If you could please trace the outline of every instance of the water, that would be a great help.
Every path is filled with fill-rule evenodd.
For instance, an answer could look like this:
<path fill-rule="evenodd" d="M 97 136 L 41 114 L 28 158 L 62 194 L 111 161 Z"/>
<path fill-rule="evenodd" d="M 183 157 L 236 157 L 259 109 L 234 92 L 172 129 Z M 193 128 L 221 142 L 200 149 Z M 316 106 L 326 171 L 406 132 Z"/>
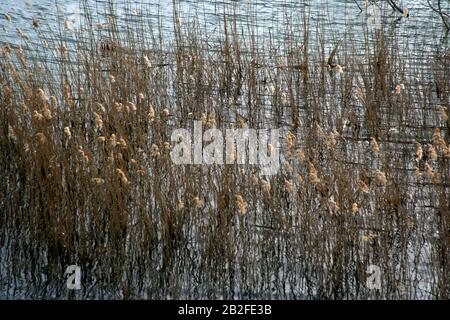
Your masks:
<path fill-rule="evenodd" d="M 380 24 L 386 32 L 396 38 L 401 57 L 409 62 L 408 68 L 418 73 L 429 62 L 430 54 L 447 50 L 449 43 L 440 17 L 428 7 L 426 0 L 420 1 L 406 0 L 398 3 L 401 7 L 409 9 L 410 17 L 406 19 L 386 5 L 364 5 L 364 1 L 359 1 L 362 12 L 352 0 L 301 1 L 279 0 L 269 1 L 263 0 L 225 1 L 189 0 L 176 1 L 168 0 L 115 0 L 113 5 L 120 31 L 124 32 L 136 25 L 135 21 L 144 21 L 143 28 L 150 30 L 145 36 L 157 38 L 161 36 L 166 46 L 171 46 L 174 38 L 174 28 L 175 14 L 179 17 L 179 23 L 199 29 L 206 43 L 223 42 L 224 38 L 223 27 L 225 17 L 228 22 L 236 17 L 238 32 L 243 35 L 240 40 L 248 45 L 249 40 L 252 36 L 260 46 L 264 46 L 262 50 L 280 49 L 285 51 L 293 34 L 297 37 L 302 34 L 304 17 L 309 20 L 310 29 L 310 48 L 313 53 L 318 46 L 324 46 L 325 53 L 329 55 L 338 41 L 343 48 L 354 47 L 354 54 L 364 55 L 367 35 L 369 42 Z M 30 44 L 36 44 L 35 49 L 40 47 L 43 40 L 51 44 L 56 44 L 54 40 L 60 38 L 75 44 L 80 26 L 85 18 L 83 7 L 87 6 L 92 14 L 92 22 L 98 26 L 108 26 L 109 2 L 105 0 L 70 0 L 66 1 L 42 0 L 4 0 L 0 5 L 0 44 L 9 44 L 22 45 L 26 51 Z M 50 47 L 54 52 L 43 50 L 38 57 L 48 62 L 57 62 L 57 48 Z M 33 19 L 38 19 L 42 27 L 37 31 L 33 26 Z M 99 43 L 107 38 L 105 30 L 99 37 Z M 83 48 L 74 46 L 68 50 L 74 52 Z M 21 40 L 20 33 L 26 34 L 28 41 Z M 319 37 L 315 29 L 324 30 Z M 6 13 L 12 20 L 11 24 L 4 15 Z M 69 27 L 69 31 L 64 31 L 64 26 Z M 450 3 L 446 11 L 450 12 Z M 266 46 L 270 40 L 271 47 Z"/>
<path fill-rule="evenodd" d="M 205 43 L 224 42 L 223 26 L 225 18 L 230 21 L 237 17 L 237 28 L 243 36 L 239 39 L 246 44 L 242 49 L 243 53 L 251 51 L 249 43 L 252 36 L 263 51 L 278 49 L 285 52 L 293 33 L 295 37 L 302 34 L 305 16 L 310 26 L 310 52 L 316 51 L 317 46 L 323 46 L 326 54 L 330 53 L 338 41 L 347 52 L 349 47 L 356 48 L 353 52 L 363 58 L 366 43 L 365 34 L 370 42 L 379 25 L 383 26 L 386 33 L 396 37 L 400 55 L 409 64 L 407 69 L 417 73 L 426 68 L 431 54 L 436 51 L 441 52 L 448 49 L 448 40 L 440 17 L 428 7 L 427 1 L 406 0 L 398 3 L 401 7 L 409 9 L 410 17 L 406 19 L 385 4 L 381 6 L 375 5 L 364 6 L 364 1 L 359 1 L 362 8 L 361 12 L 354 2 L 349 0 L 301 1 L 279 0 L 210 1 L 184 0 L 180 1 L 164 0 L 115 0 L 113 5 L 120 32 L 125 32 L 129 29 L 139 34 L 139 30 L 132 30 L 137 21 L 144 21 L 143 28 L 150 30 L 145 36 L 156 40 L 160 35 L 167 48 L 173 46 L 175 14 L 179 17 L 179 23 L 197 28 Z M 75 46 L 83 19 L 86 5 L 92 14 L 92 22 L 98 26 L 108 26 L 109 4 L 107 0 L 70 0 L 66 1 L 42 0 L 4 0 L 0 5 L 0 13 L 7 14 L 12 20 L 12 24 L 1 14 L 0 19 L 0 44 L 9 44 L 22 45 L 27 51 L 30 44 L 36 44 L 33 49 L 41 48 L 38 58 L 55 65 L 58 60 L 58 49 L 51 46 L 59 42 L 54 40 L 60 38 L 74 44 L 68 51 L 75 52 L 83 49 L 83 45 Z M 108 38 L 106 29 L 98 35 L 99 43 Z M 33 19 L 38 19 L 42 26 L 38 31 L 33 27 Z M 51 51 L 42 48 L 42 41 L 49 42 Z M 26 42 L 17 34 L 24 33 L 28 37 Z M 324 30 L 319 37 L 315 29 Z M 311 60 L 316 61 L 322 58 L 312 56 Z M 69 31 L 64 31 L 64 26 L 69 27 Z M 271 46 L 266 47 L 270 40 Z"/>
<path fill-rule="evenodd" d="M 308 16 L 311 29 L 317 28 L 323 30 L 322 39 L 316 38 L 317 32 L 312 32 L 311 46 L 324 44 L 326 53 L 330 52 L 338 41 L 342 41 L 342 46 L 350 46 L 352 42 L 362 47 L 365 42 L 364 36 L 367 30 L 371 32 L 368 37 L 372 37 L 377 27 L 373 22 L 374 10 L 373 6 L 361 13 L 353 1 L 334 0 L 322 1 L 228 1 L 179 1 L 175 7 L 171 0 L 149 0 L 145 1 L 115 1 L 119 25 L 122 31 L 126 30 L 130 21 L 146 20 L 156 35 L 162 34 L 167 43 L 173 40 L 173 26 L 175 11 L 180 15 L 182 24 L 195 25 L 205 31 L 200 34 L 210 40 L 219 42 L 223 40 L 222 28 L 224 17 L 231 19 L 235 14 L 240 29 L 245 36 L 250 37 L 250 29 L 256 33 L 257 42 L 265 47 L 269 38 L 274 47 L 286 45 L 287 30 L 291 27 L 293 31 L 300 34 L 304 13 Z M 29 36 L 31 44 L 39 39 L 52 38 L 59 35 L 74 42 L 80 28 L 80 22 L 85 18 L 77 0 L 61 1 L 59 7 L 51 0 L 22 1 L 3 0 L 0 4 L 0 13 L 6 13 L 13 19 L 11 24 L 4 16 L 0 17 L 0 43 L 25 44 L 17 35 L 16 27 Z M 388 34 L 395 34 L 401 54 L 407 63 L 408 76 L 413 77 L 423 68 L 430 67 L 426 64 L 433 52 L 448 48 L 448 40 L 445 36 L 442 23 L 438 15 L 427 7 L 426 1 L 403 1 L 401 7 L 407 7 L 411 15 L 407 20 L 389 9 L 383 10 L 380 17 L 383 26 Z M 94 23 L 107 25 L 108 5 L 106 1 L 87 0 L 86 3 L 94 14 Z M 406 130 L 411 130 L 410 137 L 430 137 L 433 127 L 424 128 L 415 123 L 402 123 Z M 33 21 L 36 17 L 42 25 L 42 30 L 51 29 L 54 33 L 36 35 L 36 31 L 33 27 Z M 402 144 L 396 142 L 393 137 L 391 151 L 400 154 L 407 148 Z M 67 21 L 70 31 L 62 32 L 58 29 L 64 27 L 56 21 Z M 417 205 L 428 206 L 428 199 L 418 199 Z M 363 140 L 357 142 L 356 149 L 366 148 Z M 423 117 L 425 123 L 433 123 L 425 113 Z M 365 50 L 357 50 L 354 54 L 363 55 Z M 350 151 L 348 161 L 359 161 L 351 158 Z M 399 122 L 393 119 L 385 124 Z M 400 170 L 412 170 L 411 166 Z M 42 54 L 43 59 L 52 58 Z M 287 20 L 293 25 L 288 25 Z M 408 121 L 408 116 L 403 121 Z"/>
<path fill-rule="evenodd" d="M 342 37 L 350 28 L 357 32 L 370 21 L 370 16 L 377 6 L 364 7 L 363 1 L 359 1 L 364 9 L 361 13 L 353 1 L 337 0 L 315 1 L 260 0 L 228 1 L 190 1 L 178 1 L 175 7 L 184 24 L 195 21 L 212 35 L 218 36 L 224 15 L 231 16 L 234 12 L 243 26 L 248 25 L 257 26 L 258 37 L 283 36 L 287 15 L 294 23 L 302 20 L 304 11 L 309 13 L 312 25 L 319 24 L 325 26 L 328 33 L 336 38 Z M 58 16 L 67 21 L 76 29 L 83 17 L 82 11 L 78 0 L 59 1 L 47 0 L 3 0 L 0 4 L 0 13 L 6 13 L 12 17 L 14 26 L 20 28 L 23 32 L 33 34 L 32 22 L 35 17 L 43 23 L 54 27 Z M 438 15 L 429 8 L 426 1 L 419 1 L 409 0 L 398 3 L 403 7 L 408 8 L 410 15 L 410 19 L 402 19 L 399 23 L 394 23 L 400 15 L 390 9 L 383 13 L 384 21 L 391 24 L 402 36 L 423 44 L 424 48 L 442 41 L 443 30 L 442 23 Z M 170 35 L 173 30 L 174 7 L 172 0 L 146 0 L 134 1 L 118 0 L 114 1 L 120 21 L 124 23 L 128 20 L 139 19 L 142 15 L 156 25 L 160 20 L 163 32 Z M 106 23 L 107 1 L 95 0 L 86 0 L 86 4 L 92 9 L 98 23 Z M 14 32 L 3 32 L 0 37 L 1 42 L 15 41 L 16 36 Z M 0 28 L 11 28 L 11 24 L 3 16 L 0 20 Z"/>

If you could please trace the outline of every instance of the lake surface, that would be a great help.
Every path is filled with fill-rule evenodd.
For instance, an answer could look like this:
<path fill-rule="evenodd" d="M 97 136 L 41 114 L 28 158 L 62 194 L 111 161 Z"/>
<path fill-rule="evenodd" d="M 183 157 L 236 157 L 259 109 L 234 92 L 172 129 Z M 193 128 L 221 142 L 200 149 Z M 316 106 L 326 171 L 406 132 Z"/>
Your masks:
<path fill-rule="evenodd" d="M 365 7 L 363 1 L 358 1 L 363 9 L 361 13 L 353 1 L 338 0 L 312 1 L 263 0 L 255 1 L 250 0 L 240 1 L 195 1 L 177 1 L 176 9 L 185 24 L 195 20 L 201 27 L 206 29 L 211 36 L 219 36 L 220 26 L 223 20 L 224 13 L 229 16 L 235 13 L 242 25 L 257 26 L 258 37 L 283 36 L 287 16 L 294 23 L 302 21 L 304 12 L 308 13 L 312 24 L 324 26 L 331 36 L 337 39 L 351 29 L 357 34 L 361 34 L 361 27 L 367 26 L 377 6 Z M 83 12 L 78 0 L 59 1 L 47 0 L 5 0 L 0 3 L 0 13 L 6 13 L 12 17 L 14 25 L 26 33 L 33 33 L 32 20 L 37 17 L 44 24 L 55 26 L 58 15 L 67 21 L 76 29 L 79 24 Z M 390 9 L 382 12 L 384 22 L 389 24 L 410 41 L 423 44 L 424 49 L 442 41 L 443 32 L 442 21 L 427 5 L 426 1 L 410 1 L 398 2 L 403 7 L 408 9 L 410 13 L 410 18 L 395 22 L 399 17 L 399 13 Z M 160 23 L 162 31 L 167 35 L 172 34 L 174 9 L 173 2 L 169 0 L 157 0 L 131 1 L 120 0 L 113 1 L 117 10 L 119 20 L 126 24 L 128 20 L 138 19 L 143 16 L 151 21 L 156 25 Z M 107 23 L 107 1 L 86 0 L 85 4 L 91 8 L 98 23 Z M 3 32 L 0 36 L 0 42 L 15 41 L 16 37 L 15 33 L 11 31 L 7 33 Z M 0 28 L 12 28 L 3 16 L 0 20 Z"/>
<path fill-rule="evenodd" d="M 261 47 L 259 54 L 275 48 L 286 51 L 290 31 L 296 37 L 301 36 L 304 19 L 308 20 L 311 53 L 319 46 L 323 46 L 326 54 L 330 54 L 337 42 L 355 55 L 364 56 L 367 42 L 372 40 L 376 30 L 382 28 L 385 33 L 396 39 L 394 45 L 398 47 L 400 56 L 405 60 L 412 71 L 417 72 L 429 62 L 431 53 L 447 51 L 449 42 L 439 15 L 429 8 L 426 1 L 400 1 L 397 5 L 408 9 L 410 16 L 407 20 L 382 1 L 375 1 L 376 5 L 364 5 L 365 1 L 358 1 L 362 12 L 352 0 L 298 1 L 280 0 L 268 1 L 264 0 L 224 1 L 179 1 L 165 0 L 143 0 L 139 1 L 119 0 L 112 3 L 120 31 L 127 33 L 127 29 L 139 34 L 140 30 L 132 30 L 143 21 L 142 27 L 149 29 L 148 36 L 158 38 L 161 34 L 167 48 L 171 47 L 174 36 L 175 13 L 179 16 L 178 22 L 196 29 L 210 46 L 214 41 L 223 42 L 224 37 L 223 28 L 225 17 L 228 22 L 236 17 L 238 32 L 243 35 L 241 41 L 249 43 L 249 39 L 254 38 Z M 109 1 L 99 0 L 72 0 L 64 1 L 42 0 L 7 0 L 0 2 L 0 44 L 5 43 L 22 45 L 26 51 L 32 43 L 39 43 L 34 49 L 41 46 L 43 40 L 50 43 L 50 48 L 56 53 L 55 40 L 59 37 L 69 42 L 76 43 L 80 24 L 85 18 L 84 14 L 86 5 L 92 16 L 92 22 L 98 26 L 108 26 L 108 17 L 111 9 Z M 54 55 L 43 50 L 40 57 L 48 62 L 54 62 Z M 37 32 L 33 27 L 33 19 L 38 19 L 42 27 Z M 28 40 L 24 41 L 17 35 L 21 32 L 27 36 Z M 5 14 L 12 18 L 12 24 L 7 20 Z M 75 49 L 75 45 L 69 50 L 80 50 L 82 46 Z M 99 39 L 105 39 L 103 32 Z M 64 31 L 64 27 L 69 27 L 69 31 Z"/>
<path fill-rule="evenodd" d="M 335 0 L 315 1 L 262 0 L 258 1 L 177 1 L 175 8 L 172 0 L 159 0 L 130 1 L 120 0 L 114 2 L 119 26 L 123 32 L 135 21 L 144 21 L 151 25 L 153 34 L 162 36 L 167 45 L 174 39 L 174 18 L 176 11 L 180 18 L 179 23 L 190 25 L 203 31 L 199 33 L 208 39 L 209 44 L 223 40 L 223 20 L 235 17 L 244 41 L 253 35 L 264 50 L 269 50 L 268 45 L 269 40 L 274 47 L 286 45 L 287 31 L 290 27 L 294 33 L 301 33 L 302 20 L 307 17 L 311 31 L 311 46 L 324 45 L 325 52 L 329 54 L 338 41 L 349 48 L 353 45 L 362 50 L 341 50 L 356 55 L 365 55 L 364 47 L 367 43 L 366 38 L 372 39 L 374 32 L 382 26 L 386 34 L 391 34 L 396 40 L 388 44 L 398 46 L 400 55 L 404 58 L 406 74 L 410 79 L 417 75 L 423 77 L 417 86 L 415 98 L 419 97 L 423 85 L 427 84 L 427 73 L 431 72 L 429 62 L 434 53 L 448 50 L 448 40 L 445 36 L 443 25 L 438 15 L 429 8 L 426 0 L 397 2 L 403 7 L 409 9 L 410 18 L 402 18 L 400 14 L 385 6 L 379 12 L 376 6 L 364 7 L 364 1 L 358 1 L 364 10 L 360 12 L 354 1 Z M 83 5 L 87 5 L 93 14 L 93 23 L 100 25 L 108 25 L 108 1 L 85 0 L 82 6 L 78 0 L 59 1 L 58 7 L 53 0 L 2 0 L 0 4 L 0 44 L 22 45 L 26 51 L 28 47 L 34 49 L 30 44 L 48 38 L 50 44 L 58 44 L 54 40 L 58 34 L 67 40 L 76 41 L 81 21 L 85 19 Z M 407 116 L 398 121 L 395 109 L 389 122 L 385 120 L 386 132 L 390 129 L 387 125 L 392 125 L 394 129 L 402 125 L 408 139 L 425 137 L 429 140 L 435 127 L 414 123 L 418 118 L 425 123 L 432 123 L 426 112 L 428 106 L 419 106 L 410 113 L 418 112 L 419 117 Z M 408 147 L 401 141 L 397 141 L 388 134 L 385 143 L 392 144 L 390 151 L 400 157 Z M 427 189 L 423 186 L 424 195 L 416 197 L 415 204 L 430 207 Z M 361 141 L 355 142 L 355 149 L 365 149 L 368 138 L 364 133 Z M 398 170 L 411 171 L 413 161 L 405 161 L 405 167 Z M 37 31 L 33 27 L 33 19 L 38 19 L 43 27 Z M 16 28 L 28 36 L 30 41 L 24 41 L 18 35 Z M 60 33 L 61 21 L 65 21 L 69 31 Z M 362 159 L 352 159 L 352 148 L 347 158 L 349 162 L 357 162 Z M 412 191 L 419 190 L 411 178 Z M 410 152 L 407 157 L 412 158 L 414 153 Z M 48 59 L 43 50 L 42 58 Z M 430 105 L 434 103 L 433 96 L 430 100 Z M 49 29 L 53 32 L 47 33 L 43 31 Z M 6 17 L 11 17 L 11 23 Z M 422 65 L 424 72 L 420 72 Z"/>

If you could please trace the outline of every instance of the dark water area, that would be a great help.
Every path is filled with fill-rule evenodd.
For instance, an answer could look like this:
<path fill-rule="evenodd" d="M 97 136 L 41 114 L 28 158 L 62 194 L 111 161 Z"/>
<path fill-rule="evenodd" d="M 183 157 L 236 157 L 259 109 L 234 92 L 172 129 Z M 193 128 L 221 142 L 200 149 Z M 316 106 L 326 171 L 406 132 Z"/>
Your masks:
<path fill-rule="evenodd" d="M 139 286 L 130 297 L 147 298 L 316 298 L 342 297 L 349 298 L 380 298 L 371 292 L 358 297 L 358 284 L 348 281 L 345 294 L 340 291 L 344 273 L 355 282 L 361 281 L 361 266 L 351 261 L 348 269 L 336 267 L 333 260 L 342 258 L 337 244 L 347 232 L 334 227 L 336 217 L 322 207 L 339 200 L 351 207 L 353 201 L 335 190 L 344 190 L 359 201 L 365 212 L 344 222 L 356 228 L 355 237 L 362 236 L 363 245 L 344 240 L 346 253 L 384 260 L 390 273 L 385 298 L 435 299 L 445 285 L 439 241 L 445 241 L 446 230 L 439 227 L 450 196 L 448 160 L 442 151 L 432 164 L 442 179 L 427 179 L 426 160 L 417 158 L 417 140 L 426 155 L 437 128 L 448 146 L 448 85 L 449 38 L 440 17 L 424 1 L 404 0 L 397 3 L 410 14 L 403 16 L 382 1 L 358 1 L 361 11 L 354 1 L 337 0 L 315 1 L 266 0 L 222 1 L 190 1 L 152 0 L 141 1 L 49 0 L 0 0 L 0 47 L 23 48 L 34 66 L 43 64 L 49 77 L 41 83 L 62 83 L 59 72 L 76 75 L 73 85 L 80 89 L 85 78 L 93 77 L 82 66 L 99 66 L 98 78 L 109 79 L 115 59 L 97 53 L 114 41 L 121 42 L 122 58 L 134 68 L 151 46 L 157 62 L 145 80 L 161 84 L 161 88 L 144 88 L 161 110 L 165 104 L 173 107 L 174 121 L 184 122 L 187 115 L 203 112 L 203 104 L 193 105 L 195 93 L 200 92 L 214 102 L 213 107 L 227 123 L 237 122 L 237 114 L 249 119 L 253 116 L 247 107 L 256 105 L 257 122 L 291 128 L 297 116 L 298 143 L 328 150 L 327 143 L 335 139 L 336 151 L 317 155 L 317 161 L 331 177 L 323 198 L 317 197 L 311 185 L 304 187 L 292 203 L 283 198 L 271 203 L 255 192 L 255 221 L 236 220 L 229 230 L 219 230 L 228 242 L 230 253 L 225 257 L 220 237 L 206 221 L 213 218 L 219 202 L 215 199 L 208 203 L 211 217 L 197 220 L 199 228 L 184 216 L 186 224 L 179 228 L 182 249 L 171 257 L 172 242 L 163 237 L 164 229 L 158 201 L 166 204 L 164 190 L 167 173 L 143 179 L 129 199 L 139 199 L 129 211 L 137 215 L 128 223 L 141 234 L 127 233 L 119 257 L 121 268 L 109 279 L 110 265 L 101 259 L 89 260 L 91 285 L 83 293 L 69 294 L 47 269 L 47 265 L 60 263 L 44 241 L 34 243 L 36 276 L 20 263 L 26 260 L 20 237 L 14 237 L 16 230 L 6 228 L 0 248 L 0 298 L 34 297 L 123 298 L 129 295 L 126 283 Z M 242 79 L 253 78 L 255 86 L 244 80 L 236 97 L 225 91 L 237 85 L 235 64 L 228 73 L 223 47 L 229 41 L 224 28 L 236 28 L 243 62 Z M 189 69 L 193 56 L 178 54 L 178 36 L 189 50 L 189 36 L 209 60 L 198 82 L 176 69 L 180 64 Z M 375 187 L 369 192 L 360 192 L 360 187 L 334 181 L 334 176 L 350 177 L 353 183 L 363 176 L 374 185 L 375 178 L 366 178 L 382 170 L 390 173 L 389 189 Z M 259 213 L 267 223 L 275 213 L 286 218 L 286 230 L 260 229 Z M 86 245 L 86 256 L 98 253 L 114 260 L 115 244 L 107 235 L 97 252 Z M 136 221 L 148 215 L 154 220 L 154 238 L 141 246 L 139 242 L 146 234 Z M 99 205 L 109 208 L 95 192 L 80 199 Z M 219 169 L 204 188 L 208 194 L 222 177 Z M 6 199 L 19 189 L 8 183 L 2 187 Z M 290 65 L 307 57 L 308 71 Z M 386 240 L 381 254 L 371 237 Z M 203 181 L 202 171 L 192 170 L 193 181 Z M 315 231 L 319 231 L 304 236 L 295 232 L 297 227 Z M 139 101 L 132 88 L 124 94 L 128 99 Z M 117 30 L 109 30 L 111 11 L 117 24 Z M 217 251 L 208 251 L 210 238 L 214 238 Z M 330 273 L 339 294 L 328 287 Z M 182 188 L 175 184 L 175 190 L 165 191 L 173 197 Z M 334 50 L 338 51 L 327 67 L 322 68 Z M 16 233 L 32 240 L 28 229 Z M 84 203 L 72 211 L 78 219 Z M 67 45 L 68 55 L 60 54 L 63 41 Z M 84 91 L 75 89 L 81 105 Z M 7 202 L 0 202 L 0 214 L 8 207 Z M 321 246 L 325 256 L 316 255 L 316 246 Z M 282 185 L 286 180 L 278 177 L 271 182 Z M 310 172 L 296 163 L 303 175 L 308 176 Z M 100 82 L 106 92 L 114 86 Z M 31 287 L 21 275 L 34 279 Z M 307 141 L 317 136 L 328 142 Z M 450 13 L 450 3 L 446 2 L 443 10 Z M 99 60 L 93 62 L 80 54 L 85 54 Z M 330 232 L 334 237 L 321 236 L 320 232 Z M 18 244 L 14 250 L 7 246 L 9 242 Z M 119 278 L 124 287 L 114 288 Z M 71 252 L 78 257 L 82 255 L 76 248 Z M 220 87 L 229 74 L 230 82 Z M 188 218 L 196 210 L 188 208 Z M 215 259 L 222 261 L 217 271 Z M 379 92 L 388 93 L 385 101 Z M 221 289 L 215 288 L 216 280 L 220 282 Z M 29 204 L 23 200 L 24 213 Z M 145 206 L 143 216 L 136 214 Z M 151 250 L 141 249 L 150 243 Z M 176 34 L 177 27 L 185 32 Z M 62 91 L 57 99 L 64 100 Z M 66 121 L 57 131 L 70 123 Z"/>

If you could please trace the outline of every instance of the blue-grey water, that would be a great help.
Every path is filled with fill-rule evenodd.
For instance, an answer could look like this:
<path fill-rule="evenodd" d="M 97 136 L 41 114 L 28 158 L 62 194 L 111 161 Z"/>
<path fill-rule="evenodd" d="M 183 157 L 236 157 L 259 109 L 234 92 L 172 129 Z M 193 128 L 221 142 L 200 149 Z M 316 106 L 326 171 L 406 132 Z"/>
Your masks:
<path fill-rule="evenodd" d="M 130 21 L 144 20 L 149 31 L 157 35 L 163 34 L 164 40 L 170 42 L 172 37 L 175 11 L 181 17 L 180 23 L 194 25 L 205 30 L 202 34 L 213 40 L 223 38 L 222 27 L 224 17 L 236 16 L 243 33 L 248 35 L 251 30 L 257 32 L 256 37 L 261 44 L 265 44 L 270 39 L 275 43 L 284 39 L 291 22 L 294 32 L 301 32 L 300 26 L 305 15 L 309 20 L 311 28 L 326 30 L 322 35 L 325 39 L 312 39 L 313 46 L 320 40 L 324 43 L 328 52 L 332 49 L 335 43 L 350 34 L 353 42 L 364 43 L 365 31 L 377 29 L 375 15 L 377 6 L 366 7 L 363 1 L 357 1 L 363 9 L 362 13 L 352 0 L 299 1 L 283 0 L 250 0 L 236 1 L 228 0 L 218 1 L 198 0 L 176 1 L 175 8 L 172 0 L 142 0 L 138 1 L 116 0 L 114 3 L 119 24 L 124 31 Z M 85 18 L 83 6 L 87 5 L 93 14 L 93 22 L 99 26 L 108 25 L 108 2 L 103 0 L 76 0 L 57 1 L 51 0 L 0 0 L 0 44 L 8 43 L 27 46 L 18 35 L 18 29 L 29 38 L 31 43 L 45 38 L 52 39 L 59 34 L 63 37 L 75 40 L 82 22 Z M 440 17 L 428 7 L 426 0 L 405 0 L 398 2 L 400 6 L 409 10 L 410 18 L 403 18 L 396 12 L 384 6 L 380 17 L 382 25 L 397 36 L 401 53 L 418 66 L 429 58 L 436 49 L 449 46 Z M 38 20 L 43 27 L 37 31 L 33 26 L 33 20 Z M 447 12 L 450 12 L 450 2 L 446 2 Z M 62 32 L 59 28 L 64 28 L 63 20 L 68 30 Z M 48 34 L 39 30 L 52 30 Z M 418 67 L 407 69 L 417 71 Z M 38 38 L 35 32 L 41 32 Z"/>
<path fill-rule="evenodd" d="M 295 36 L 303 33 L 302 24 L 306 18 L 310 27 L 310 46 L 312 53 L 315 46 L 323 46 L 326 54 L 332 51 L 336 43 L 341 42 L 346 51 L 363 56 L 367 39 L 371 39 L 379 26 L 397 39 L 396 44 L 400 54 L 413 72 L 417 72 L 428 63 L 433 52 L 447 50 L 449 42 L 444 26 L 440 18 L 428 5 L 426 0 L 409 0 L 397 1 L 399 6 L 409 11 L 409 18 L 404 18 L 387 5 L 385 1 L 373 1 L 357 0 L 362 12 L 353 0 L 326 0 L 322 1 L 300 0 L 223 0 L 219 1 L 197 0 L 141 0 L 137 1 L 123 0 L 16 0 L 2 0 L 0 4 L 0 44 L 4 43 L 21 45 L 26 51 L 35 42 L 34 51 L 42 46 L 42 41 L 50 43 L 51 53 L 42 48 L 37 58 L 53 63 L 57 61 L 57 48 L 52 48 L 58 43 L 55 39 L 61 38 L 74 45 L 68 49 L 72 52 L 83 50 L 83 45 L 75 47 L 76 39 L 80 39 L 80 26 L 87 17 L 84 14 L 86 6 L 90 9 L 92 23 L 102 30 L 99 34 L 100 42 L 106 33 L 102 26 L 107 26 L 111 3 L 121 32 L 138 25 L 136 21 L 143 22 L 142 28 L 149 31 L 144 35 L 164 41 L 167 48 L 174 37 L 174 27 L 175 15 L 179 17 L 178 22 L 201 31 L 196 33 L 204 37 L 208 44 L 223 40 L 223 31 L 224 19 L 231 20 L 236 17 L 238 32 L 243 35 L 240 40 L 249 43 L 250 36 L 263 47 L 259 55 L 268 50 L 288 45 L 289 31 Z M 32 23 L 37 20 L 41 24 L 39 29 L 34 28 Z M 445 11 L 450 13 L 450 0 L 444 6 Z M 27 41 L 24 41 L 20 34 L 25 35 Z M 315 32 L 322 29 L 326 32 Z M 270 41 L 271 47 L 266 47 Z"/>
<path fill-rule="evenodd" d="M 142 28 L 149 31 L 145 36 L 162 39 L 167 44 L 173 39 L 175 15 L 179 17 L 178 22 L 204 31 L 197 34 L 204 36 L 209 44 L 223 39 L 223 27 L 225 17 L 229 21 L 236 17 L 238 32 L 245 36 L 240 39 L 245 42 L 252 36 L 266 51 L 269 42 L 274 46 L 286 44 L 290 33 L 301 34 L 303 20 L 307 19 L 310 26 L 310 48 L 321 44 L 328 53 L 332 51 L 336 43 L 341 42 L 343 46 L 361 48 L 354 53 L 364 55 L 364 45 L 369 41 L 379 25 L 388 33 L 396 36 L 399 52 L 407 62 L 414 65 L 414 72 L 418 71 L 430 58 L 432 52 L 448 48 L 449 41 L 440 17 L 428 5 L 426 0 L 409 0 L 397 1 L 399 6 L 409 11 L 409 18 L 404 18 L 387 5 L 385 1 L 373 1 L 357 0 L 362 12 L 353 0 L 326 0 L 322 1 L 300 0 L 243 0 L 239 1 L 229 0 L 216 1 L 200 0 L 141 0 L 137 1 L 123 0 L 69 0 L 65 1 L 53 0 L 2 0 L 0 4 L 0 44 L 4 43 L 21 45 L 26 51 L 33 42 L 39 44 L 32 49 L 39 48 L 44 41 L 54 45 L 58 37 L 74 44 L 79 34 L 80 26 L 86 18 L 84 8 L 88 7 L 92 15 L 90 20 L 100 29 L 108 24 L 111 3 L 120 29 L 124 32 L 136 25 L 136 21 L 143 22 Z M 40 58 L 51 62 L 57 56 L 44 50 L 40 54 Z M 445 12 L 450 12 L 450 1 L 443 4 Z M 32 23 L 37 20 L 42 27 L 35 29 Z M 72 47 L 69 51 L 83 49 Z M 325 32 L 314 32 L 317 30 L 325 30 Z M 26 41 L 19 35 L 25 35 Z M 105 31 L 99 37 L 104 37 Z"/>
<path fill-rule="evenodd" d="M 121 0 L 114 0 L 113 3 L 117 13 L 119 21 L 125 22 L 143 17 L 154 26 L 160 25 L 165 35 L 170 35 L 173 30 L 173 18 L 175 9 L 185 24 L 196 21 L 198 25 L 207 30 L 211 37 L 219 36 L 220 28 L 224 15 L 230 16 L 235 14 L 242 26 L 256 26 L 258 31 L 257 37 L 283 36 L 286 21 L 290 21 L 295 24 L 303 19 L 303 13 L 307 12 L 312 25 L 318 25 L 325 26 L 331 36 L 338 38 L 351 29 L 357 34 L 363 26 L 367 25 L 373 12 L 374 5 L 365 6 L 365 1 L 358 1 L 363 11 L 361 12 L 352 0 L 297 1 L 285 0 L 248 0 L 238 1 L 224 0 L 220 1 L 194 0 L 185 0 L 177 1 L 174 9 L 173 0 L 141 0 L 137 1 Z M 19 28 L 25 33 L 34 34 L 32 23 L 33 17 L 55 29 L 57 18 L 63 18 L 75 31 L 83 18 L 83 6 L 87 5 L 95 14 L 94 20 L 99 24 L 107 22 L 108 6 L 108 0 L 85 0 L 81 1 L 77 0 L 58 1 L 50 0 L 2 0 L 0 4 L 0 13 L 7 14 L 12 18 L 12 24 L 2 15 L 0 19 L 0 41 L 5 42 L 9 41 L 14 42 L 17 37 L 15 28 Z M 429 8 L 426 0 L 404 0 L 398 2 L 402 8 L 407 8 L 410 14 L 410 18 L 397 21 L 400 15 L 391 9 L 383 11 L 384 21 L 396 28 L 398 33 L 409 39 L 426 47 L 433 45 L 442 41 L 443 31 L 443 25 L 438 15 Z M 443 5 L 449 8 L 450 4 L 444 1 Z"/>

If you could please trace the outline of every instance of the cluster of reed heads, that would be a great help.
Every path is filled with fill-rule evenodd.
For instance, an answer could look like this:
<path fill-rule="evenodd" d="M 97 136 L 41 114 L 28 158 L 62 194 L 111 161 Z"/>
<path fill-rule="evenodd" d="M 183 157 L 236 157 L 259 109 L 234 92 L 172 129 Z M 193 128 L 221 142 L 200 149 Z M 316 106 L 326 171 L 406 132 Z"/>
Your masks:
<path fill-rule="evenodd" d="M 339 43 L 332 59 L 336 64 L 328 64 L 329 44 L 320 26 L 314 26 L 305 12 L 298 24 L 287 24 L 283 39 L 259 38 L 255 29 L 244 30 L 232 7 L 225 7 L 220 32 L 222 36 L 212 40 L 196 21 L 184 21 L 175 10 L 172 33 L 167 38 L 145 19 L 131 20 L 120 26 L 113 8 L 106 23 L 99 25 L 87 8 L 78 30 L 72 30 L 62 21 L 58 32 L 51 33 L 43 24 L 33 20 L 36 35 L 33 39 L 20 31 L 20 45 L 2 44 L 0 55 L 0 173 L 0 295 L 7 298 L 215 298 L 280 299 L 305 298 L 356 299 L 448 298 L 450 286 L 449 115 L 450 51 L 445 47 L 438 52 L 418 51 L 419 43 L 406 54 L 399 49 L 397 33 L 387 26 L 355 42 L 356 33 L 348 32 Z M 256 165 L 174 165 L 170 157 L 172 130 L 191 127 L 200 118 L 207 128 L 283 128 L 281 170 L 276 176 L 261 176 Z M 80 265 L 82 272 L 82 290 L 67 290 L 64 272 L 69 265 Z M 367 286 L 368 266 L 380 266 L 382 287 L 377 291 Z M 77 41 L 68 41 L 67 32 L 74 34 Z M 13 18 L 9 32 L 14 32 Z"/>

